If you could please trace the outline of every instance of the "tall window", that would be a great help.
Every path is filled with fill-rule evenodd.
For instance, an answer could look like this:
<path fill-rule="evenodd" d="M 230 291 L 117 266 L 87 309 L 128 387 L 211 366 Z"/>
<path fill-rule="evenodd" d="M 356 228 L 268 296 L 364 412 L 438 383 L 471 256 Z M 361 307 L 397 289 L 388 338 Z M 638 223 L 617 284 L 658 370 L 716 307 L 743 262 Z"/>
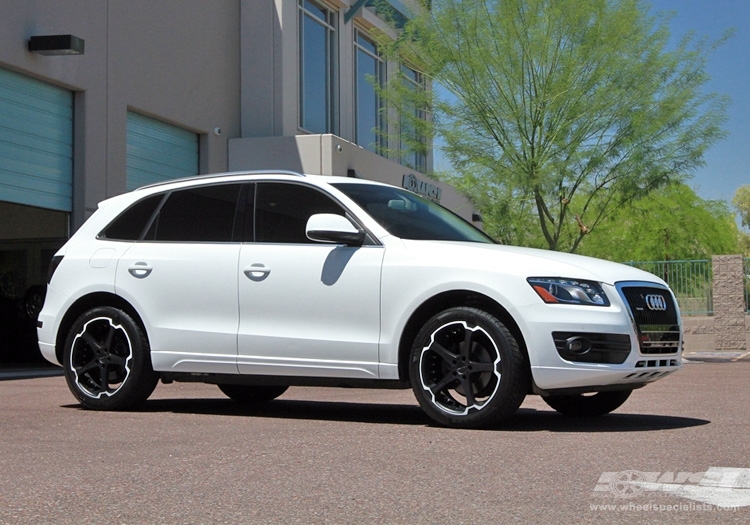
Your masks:
<path fill-rule="evenodd" d="M 382 128 L 381 101 L 376 88 L 382 86 L 384 75 L 384 63 L 378 52 L 377 45 L 363 34 L 359 29 L 355 29 L 355 142 L 361 146 L 374 152 L 379 152 L 382 137 L 380 132 Z"/>
<path fill-rule="evenodd" d="M 299 127 L 313 133 L 335 133 L 335 94 L 336 23 L 335 12 L 317 3 L 307 0 L 299 0 L 299 43 L 300 47 L 299 58 L 300 74 L 299 99 Z"/>
<path fill-rule="evenodd" d="M 406 107 L 404 111 L 409 114 L 409 118 L 401 117 L 401 163 L 414 169 L 423 172 L 426 168 L 426 156 L 423 149 L 426 138 L 421 133 L 414 121 L 427 119 L 424 111 L 415 106 Z M 405 86 L 414 91 L 423 91 L 426 89 L 423 76 L 420 72 L 413 69 L 405 65 L 401 65 L 401 70 L 402 78 Z"/>

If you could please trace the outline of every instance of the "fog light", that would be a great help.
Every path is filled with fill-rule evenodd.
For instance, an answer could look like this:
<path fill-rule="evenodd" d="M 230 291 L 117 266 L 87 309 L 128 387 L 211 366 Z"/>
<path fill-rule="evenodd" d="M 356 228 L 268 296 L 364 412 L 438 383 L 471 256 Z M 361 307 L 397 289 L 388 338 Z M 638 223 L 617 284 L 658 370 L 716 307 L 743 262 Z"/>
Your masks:
<path fill-rule="evenodd" d="M 567 339 L 565 343 L 565 349 L 569 352 L 578 355 L 582 355 L 587 353 L 592 349 L 592 344 L 590 340 L 586 338 L 578 336 L 574 336 Z"/>

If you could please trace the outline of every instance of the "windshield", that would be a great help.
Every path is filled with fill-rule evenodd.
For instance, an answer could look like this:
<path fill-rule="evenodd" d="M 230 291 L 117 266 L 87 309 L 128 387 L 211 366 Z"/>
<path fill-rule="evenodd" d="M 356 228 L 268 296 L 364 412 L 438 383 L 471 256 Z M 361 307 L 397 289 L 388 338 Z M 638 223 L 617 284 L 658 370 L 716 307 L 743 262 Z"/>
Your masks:
<path fill-rule="evenodd" d="M 419 240 L 435 240 L 464 241 L 486 243 L 495 243 L 492 239 L 475 227 L 454 213 L 431 201 L 408 191 L 389 186 L 351 183 L 335 183 L 332 185 L 345 194 L 354 201 L 391 234 L 404 239 Z"/>

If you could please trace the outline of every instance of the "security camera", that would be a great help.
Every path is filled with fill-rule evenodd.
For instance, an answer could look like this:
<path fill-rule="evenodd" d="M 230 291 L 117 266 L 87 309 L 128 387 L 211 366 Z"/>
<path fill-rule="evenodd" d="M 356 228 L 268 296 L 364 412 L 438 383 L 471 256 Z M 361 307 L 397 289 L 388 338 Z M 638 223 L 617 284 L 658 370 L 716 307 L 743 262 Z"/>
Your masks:
<path fill-rule="evenodd" d="M 219 127 L 215 127 L 213 131 L 216 136 L 220 136 L 222 133 L 222 129 Z"/>

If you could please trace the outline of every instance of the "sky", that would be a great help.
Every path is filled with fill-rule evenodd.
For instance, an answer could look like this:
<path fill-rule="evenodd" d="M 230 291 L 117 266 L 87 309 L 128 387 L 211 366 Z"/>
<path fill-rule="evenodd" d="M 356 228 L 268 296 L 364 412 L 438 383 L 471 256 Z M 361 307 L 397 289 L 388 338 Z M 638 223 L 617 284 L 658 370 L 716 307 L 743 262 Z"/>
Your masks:
<path fill-rule="evenodd" d="M 669 24 L 673 39 L 677 40 L 692 30 L 697 38 L 704 37 L 716 40 L 728 29 L 733 28 L 735 32 L 731 38 L 709 55 L 706 69 L 711 79 L 705 86 L 707 91 L 728 95 L 731 99 L 728 111 L 729 120 L 724 124 L 729 136 L 711 147 L 704 156 L 705 166 L 696 170 L 689 183 L 700 197 L 707 200 L 723 200 L 730 202 L 738 187 L 750 184 L 750 0 L 647 0 L 652 6 L 652 12 L 673 12 L 674 16 Z"/>

